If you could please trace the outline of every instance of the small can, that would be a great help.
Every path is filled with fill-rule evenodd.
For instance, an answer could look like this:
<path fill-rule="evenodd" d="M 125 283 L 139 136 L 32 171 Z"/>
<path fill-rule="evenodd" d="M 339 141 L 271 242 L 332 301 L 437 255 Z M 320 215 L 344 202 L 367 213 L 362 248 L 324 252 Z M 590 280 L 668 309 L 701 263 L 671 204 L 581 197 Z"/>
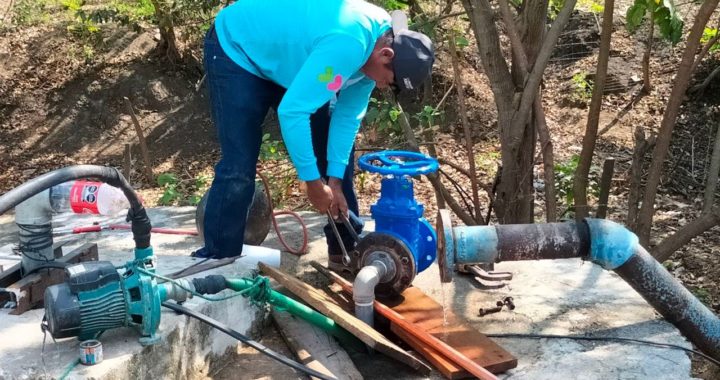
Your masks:
<path fill-rule="evenodd" d="M 80 360 L 82 364 L 87 365 L 94 365 L 102 362 L 103 358 L 103 354 L 102 345 L 99 340 L 87 340 L 82 342 L 81 342 L 79 346 L 80 350 Z"/>

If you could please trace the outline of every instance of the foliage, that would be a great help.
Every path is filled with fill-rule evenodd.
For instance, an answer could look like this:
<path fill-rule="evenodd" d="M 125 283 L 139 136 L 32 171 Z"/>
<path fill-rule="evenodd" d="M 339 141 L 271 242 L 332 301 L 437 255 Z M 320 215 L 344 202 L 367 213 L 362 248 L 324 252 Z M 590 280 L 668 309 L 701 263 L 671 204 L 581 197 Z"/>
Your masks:
<path fill-rule="evenodd" d="M 701 42 L 702 44 L 706 44 L 712 39 L 716 37 L 719 29 L 709 28 L 706 27 L 703 32 L 703 34 L 701 38 Z M 716 42 L 713 46 L 712 45 L 709 51 L 713 52 L 716 51 L 720 51 L 720 41 Z"/>
<path fill-rule="evenodd" d="M 366 113 L 365 120 L 367 126 L 374 129 L 379 132 L 383 133 L 390 137 L 397 137 L 402 135 L 402 129 L 398 122 L 398 118 L 402 112 L 398 108 L 391 106 L 389 102 L 385 100 L 379 100 L 375 98 L 370 98 L 368 109 Z"/>
<path fill-rule="evenodd" d="M 36 25 L 49 20 L 49 0 L 17 0 L 13 6 L 12 22 L 16 25 L 21 26 L 29 26 Z"/>
<path fill-rule="evenodd" d="M 284 145 L 281 141 L 277 140 L 270 140 L 270 134 L 263 134 L 259 157 L 261 161 L 275 160 L 279 160 L 287 157 L 285 150 Z"/>
<path fill-rule="evenodd" d="M 171 173 L 164 173 L 158 176 L 157 181 L 158 185 L 164 188 L 164 192 L 158 202 L 161 205 L 168 206 L 176 204 L 181 205 L 197 205 L 200 201 L 203 194 L 209 185 L 211 178 L 207 176 L 200 175 L 188 180 L 179 180 L 175 174 Z"/>
<path fill-rule="evenodd" d="M 60 0 L 61 6 L 66 9 L 71 20 L 71 22 L 67 27 L 68 32 L 77 37 L 84 40 L 88 40 L 99 35 L 99 28 L 96 19 L 92 15 L 85 12 L 82 8 L 85 4 L 85 0 Z"/>
<path fill-rule="evenodd" d="M 573 187 L 574 179 L 580 159 L 580 155 L 573 155 L 569 160 L 555 164 L 556 187 L 558 194 L 563 200 L 566 206 L 570 207 L 574 205 L 574 200 Z M 596 166 L 591 166 L 590 170 L 588 188 L 588 196 L 598 197 L 600 191 L 599 182 L 599 178 L 602 170 Z"/>
<path fill-rule="evenodd" d="M 584 11 L 593 13 L 598 14 L 603 13 L 604 9 L 604 5 L 601 3 L 594 0 L 578 0 L 576 4 L 576 8 Z M 565 0 L 550 0 L 548 7 L 548 15 L 551 20 L 555 19 L 565 4 Z"/>
<path fill-rule="evenodd" d="M 370 2 L 374 3 L 387 11 L 398 10 L 406 10 L 409 6 L 406 1 L 398 0 L 376 0 Z"/>
<path fill-rule="evenodd" d="M 681 39 L 684 22 L 678 12 L 673 0 L 642 0 L 635 0 L 632 6 L 629 7 L 626 14 L 626 27 L 630 33 L 634 33 L 642 23 L 645 17 L 649 16 L 660 29 L 661 36 L 665 39 L 670 41 L 674 44 L 678 43 Z"/>
<path fill-rule="evenodd" d="M 591 99 L 594 83 L 593 81 L 589 79 L 587 72 L 583 71 L 573 74 L 572 81 L 573 91 L 572 96 L 573 100 L 582 103 L 587 103 Z"/>
<path fill-rule="evenodd" d="M 442 118 L 444 113 L 431 106 L 426 105 L 420 112 L 416 113 L 413 117 L 419 121 L 420 125 L 424 127 L 426 126 L 436 130 L 439 126 L 435 124 L 437 118 Z"/>

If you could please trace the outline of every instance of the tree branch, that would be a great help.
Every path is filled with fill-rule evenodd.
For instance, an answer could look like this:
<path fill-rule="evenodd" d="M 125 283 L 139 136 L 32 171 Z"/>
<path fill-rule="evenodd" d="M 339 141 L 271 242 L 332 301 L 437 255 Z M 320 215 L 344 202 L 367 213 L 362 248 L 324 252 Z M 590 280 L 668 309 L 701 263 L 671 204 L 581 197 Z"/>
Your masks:
<path fill-rule="evenodd" d="M 522 137 L 523 129 L 515 126 L 523 125 L 527 123 L 532 108 L 532 104 L 543 76 L 543 74 L 553 50 L 556 45 L 560 35 L 568 22 L 577 0 L 567 0 L 559 14 L 547 34 L 529 75 L 526 80 L 517 110 L 512 120 L 512 130 L 511 143 L 516 148 Z"/>
<path fill-rule="evenodd" d="M 579 161 L 574 178 L 573 185 L 573 193 L 575 202 L 576 218 L 579 222 L 589 215 L 587 196 L 588 178 L 598 134 L 599 120 L 606 80 L 613 24 L 614 0 L 606 0 L 604 6 L 603 21 L 599 53 L 596 74 L 596 80 L 594 85 L 590 107 Z"/>
<path fill-rule="evenodd" d="M 705 57 L 712 47 L 714 45 L 720 40 L 720 33 L 716 33 L 716 35 L 706 43 L 703 47 L 701 51 L 697 56 L 694 61 L 691 69 L 691 73 L 694 73 L 702 60 Z M 720 30 L 720 18 L 718 18 L 718 23 L 716 29 Z M 693 90 L 690 91 L 693 92 Z"/>
<path fill-rule="evenodd" d="M 480 224 L 481 218 L 478 183 L 477 183 L 473 140 L 467 113 L 465 102 L 462 79 L 460 73 L 460 69 L 458 61 L 454 34 L 449 44 L 454 77 L 454 82 L 457 88 L 457 101 L 466 142 L 466 151 L 468 158 L 469 171 L 472 175 L 470 176 L 473 204 L 475 210 L 475 216 L 476 224 Z"/>
<path fill-rule="evenodd" d="M 514 89 L 511 74 L 501 48 L 499 34 L 494 19 L 494 12 L 488 0 L 462 0 L 463 4 L 470 18 L 484 71 L 489 80 L 494 95 L 499 117 L 503 117 L 511 112 L 512 106 L 512 96 Z"/>
<path fill-rule="evenodd" d="M 427 175 L 436 192 L 439 192 L 442 197 L 448 204 L 451 210 L 467 225 L 472 225 L 476 224 L 473 219 L 457 202 L 443 185 L 437 173 L 432 173 Z M 391 105 L 397 108 L 401 111 L 398 119 L 410 146 L 413 151 L 419 152 L 419 146 L 411 127 L 409 119 L 407 115 L 397 101 L 393 94 L 386 92 L 386 99 L 388 99 Z"/>
<path fill-rule="evenodd" d="M 649 242 L 652 222 L 655 210 L 655 200 L 660 182 L 663 164 L 668 151 L 673 130 L 690 80 L 692 64 L 705 26 L 718 4 L 718 0 L 705 0 L 696 14 L 695 20 L 686 42 L 686 47 L 673 84 L 672 89 L 658 135 L 657 142 L 653 151 L 653 155 L 641 208 L 638 217 L 637 233 L 640 239 L 640 243 L 646 246 Z"/>
<path fill-rule="evenodd" d="M 711 212 L 703 214 L 672 235 L 664 239 L 653 251 L 653 256 L 660 262 L 667 260 L 673 253 L 697 236 L 714 227 L 720 224 L 720 208 L 714 207 Z"/>
<path fill-rule="evenodd" d="M 715 193 L 718 183 L 718 176 L 720 169 L 720 126 L 718 126 L 714 143 L 710 166 L 704 194 L 703 208 L 703 212 L 707 213 L 711 212 L 714 203 Z"/>
<path fill-rule="evenodd" d="M 549 224 L 557 221 L 557 206 L 555 186 L 554 158 L 553 147 L 546 121 L 540 94 L 537 94 L 534 104 L 534 111 L 536 116 L 535 125 L 540 143 L 540 149 L 543 155 L 544 187 L 546 211 L 546 219 Z"/>

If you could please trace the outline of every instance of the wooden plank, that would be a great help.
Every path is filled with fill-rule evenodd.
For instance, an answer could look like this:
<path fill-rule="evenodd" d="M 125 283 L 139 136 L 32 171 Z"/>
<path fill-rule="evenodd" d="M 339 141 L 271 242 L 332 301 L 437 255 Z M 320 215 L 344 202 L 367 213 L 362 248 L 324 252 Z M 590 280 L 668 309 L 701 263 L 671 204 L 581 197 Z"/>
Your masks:
<path fill-rule="evenodd" d="M 19 315 L 43 303 L 45 289 L 50 286 L 61 283 L 65 280 L 64 272 L 60 270 L 52 270 L 47 273 L 33 273 L 6 287 L 6 290 L 14 295 L 16 306 L 9 314 Z M 57 260 L 58 262 L 73 263 L 98 260 L 98 252 L 97 245 L 93 243 L 88 243 L 68 253 Z"/>
<path fill-rule="evenodd" d="M 263 273 L 270 276 L 294 294 L 322 313 L 331 318 L 337 323 L 370 347 L 427 375 L 432 370 L 424 363 L 403 350 L 377 331 L 344 310 L 317 289 L 277 269 L 268 266 L 261 262 L 258 265 Z"/>
<path fill-rule="evenodd" d="M 334 338 L 324 331 L 308 323 L 285 312 L 279 312 L 274 309 L 272 315 L 279 331 L 290 348 L 295 354 L 300 363 L 319 372 L 339 379 L 362 380 L 362 376 L 353 363 L 344 349 L 336 342 Z"/>
<path fill-rule="evenodd" d="M 457 348 L 447 343 L 442 339 L 421 327 L 412 323 L 401 314 L 376 300 L 374 304 L 376 311 L 387 318 L 408 334 L 414 337 L 425 345 L 439 352 L 448 359 L 477 377 L 483 379 L 497 379 L 490 371 L 475 361 L 471 359 Z M 311 261 L 311 265 L 321 273 L 342 286 L 344 291 L 348 293 L 352 293 L 352 285 L 345 279 L 314 261 Z M 410 308 L 414 313 L 415 316 L 422 316 L 423 310 L 431 310 L 435 308 L 427 305 L 416 305 L 416 308 Z M 460 332 L 460 328 L 454 331 L 446 330 L 440 331 L 443 338 Z M 437 323 L 428 319 L 425 323 L 431 325 Z M 453 342 L 457 344 L 459 337 L 453 337 Z M 498 345 L 488 339 L 492 345 L 501 349 Z M 512 368 L 517 365 L 517 360 L 513 357 L 514 362 Z M 422 310 L 415 310 L 418 306 Z"/>
<path fill-rule="evenodd" d="M 391 329 L 395 334 L 406 342 L 430 362 L 445 378 L 453 380 L 456 379 L 472 378 L 473 377 L 470 373 L 456 365 L 445 357 L 423 343 L 394 324 L 391 324 Z"/>
<path fill-rule="evenodd" d="M 449 345 L 486 369 L 494 373 L 504 372 L 517 366 L 517 359 L 511 354 L 486 336 L 470 326 L 463 320 L 449 310 L 444 312 L 442 306 L 419 289 L 411 286 L 402 293 L 404 299 L 403 303 L 391 308 L 400 314 L 408 321 L 418 326 Z M 451 378 L 457 378 L 459 369 L 445 366 L 444 368 L 436 367 L 444 374 L 451 374 Z M 434 357 L 426 355 L 421 346 L 408 341 L 409 345 L 423 354 L 426 359 L 432 362 Z M 392 331 L 397 333 L 397 327 Z"/>

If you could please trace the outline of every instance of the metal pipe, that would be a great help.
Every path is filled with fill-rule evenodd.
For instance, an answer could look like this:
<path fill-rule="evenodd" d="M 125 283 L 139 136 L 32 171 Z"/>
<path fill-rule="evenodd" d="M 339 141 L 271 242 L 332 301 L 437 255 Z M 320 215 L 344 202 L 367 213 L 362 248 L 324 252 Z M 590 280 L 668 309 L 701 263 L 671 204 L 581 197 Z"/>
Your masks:
<path fill-rule="evenodd" d="M 673 324 L 696 346 L 702 351 L 716 359 L 720 359 L 720 319 L 682 285 L 676 281 L 668 271 L 639 244 L 635 246 L 634 254 L 622 265 L 614 271 L 629 284 L 651 305 L 667 320 Z"/>
<path fill-rule="evenodd" d="M 373 305 L 375 298 L 375 287 L 387 273 L 387 268 L 381 261 L 377 260 L 361 269 L 354 280 L 353 290 L 353 298 L 355 305 L 355 313 L 356 317 L 372 327 L 374 326 L 374 309 Z"/>
<path fill-rule="evenodd" d="M 585 256 L 589 248 L 588 227 L 583 223 L 550 223 L 544 224 L 481 226 L 461 226 L 453 228 L 455 243 L 455 263 L 461 265 L 482 262 L 490 262 L 571 258 Z"/>
<path fill-rule="evenodd" d="M 447 267 L 440 271 L 445 274 L 456 265 L 519 260 L 553 259 L 579 257 L 599 265 L 608 270 L 613 270 L 630 285 L 667 320 L 672 323 L 694 344 L 704 352 L 716 359 L 720 359 L 720 319 L 668 273 L 639 243 L 638 237 L 622 225 L 607 220 L 587 218 L 584 223 L 563 223 L 461 227 L 449 228 L 448 219 L 441 214 L 438 234 L 442 236 L 440 262 Z"/>

